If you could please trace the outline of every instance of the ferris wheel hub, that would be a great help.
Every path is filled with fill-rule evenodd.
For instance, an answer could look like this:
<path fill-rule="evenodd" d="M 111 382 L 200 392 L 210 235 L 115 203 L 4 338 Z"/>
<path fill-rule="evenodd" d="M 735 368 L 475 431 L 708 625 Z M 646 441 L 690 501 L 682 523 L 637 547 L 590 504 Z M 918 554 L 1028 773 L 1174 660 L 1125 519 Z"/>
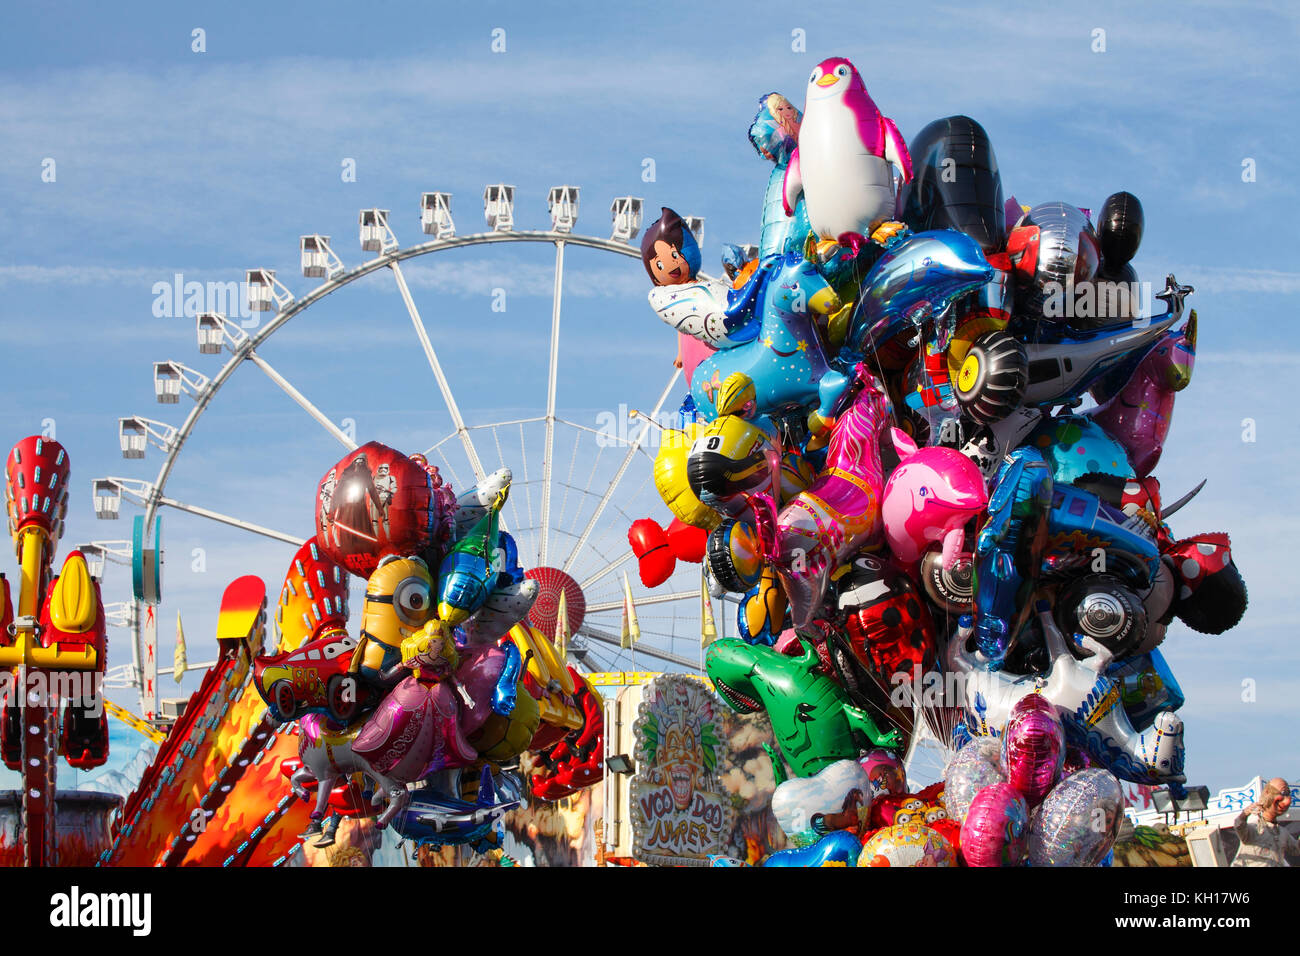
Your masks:
<path fill-rule="evenodd" d="M 570 634 L 577 633 L 585 618 L 587 604 L 585 594 L 576 580 L 566 572 L 556 568 L 542 566 L 526 571 L 526 577 L 538 581 L 539 594 L 528 616 L 529 622 L 549 638 L 554 638 L 559 612 L 560 594 L 564 595 Z"/>

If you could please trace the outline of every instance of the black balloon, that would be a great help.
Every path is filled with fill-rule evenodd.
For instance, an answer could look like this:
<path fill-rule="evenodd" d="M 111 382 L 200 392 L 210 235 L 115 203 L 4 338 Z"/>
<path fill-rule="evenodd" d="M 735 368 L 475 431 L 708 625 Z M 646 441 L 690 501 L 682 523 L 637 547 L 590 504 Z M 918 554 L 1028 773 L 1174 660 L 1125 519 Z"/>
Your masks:
<path fill-rule="evenodd" d="M 1102 256 L 1101 273 L 1108 278 L 1128 281 L 1125 268 L 1139 249 L 1144 229 L 1144 213 L 1140 201 L 1130 193 L 1122 191 L 1113 194 L 1106 199 L 1097 222 L 1097 228 Z"/>
<path fill-rule="evenodd" d="M 951 228 L 964 232 L 978 242 L 986 256 L 1000 251 L 1005 243 L 1006 226 L 1002 185 L 996 159 L 988 136 L 980 124 L 967 116 L 953 116 L 930 123 L 908 144 L 913 163 L 914 178 L 900 196 L 899 206 L 901 219 L 914 231 Z"/>

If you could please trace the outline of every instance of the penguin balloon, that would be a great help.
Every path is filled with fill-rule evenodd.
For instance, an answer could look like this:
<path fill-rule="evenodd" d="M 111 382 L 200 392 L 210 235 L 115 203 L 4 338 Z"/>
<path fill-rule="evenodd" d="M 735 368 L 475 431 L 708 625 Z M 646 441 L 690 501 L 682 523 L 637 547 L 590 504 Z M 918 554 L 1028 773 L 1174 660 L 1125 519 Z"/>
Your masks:
<path fill-rule="evenodd" d="M 895 218 L 894 169 L 898 170 L 904 184 L 912 180 L 912 168 L 908 148 L 893 121 L 881 115 L 852 62 L 838 57 L 825 60 L 811 72 L 797 146 L 787 168 L 784 183 L 784 207 L 787 215 L 793 215 L 802 192 L 811 226 L 823 239 L 833 239 L 857 252 L 868 236 L 882 242 L 903 227 L 880 228 Z"/>

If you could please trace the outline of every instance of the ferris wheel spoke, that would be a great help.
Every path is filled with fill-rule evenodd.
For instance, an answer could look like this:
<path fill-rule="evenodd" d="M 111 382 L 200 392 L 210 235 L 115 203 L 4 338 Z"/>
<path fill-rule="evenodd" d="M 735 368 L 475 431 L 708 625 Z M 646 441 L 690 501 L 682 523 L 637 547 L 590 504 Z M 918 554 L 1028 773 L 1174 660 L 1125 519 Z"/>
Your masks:
<path fill-rule="evenodd" d="M 530 533 L 530 554 L 539 555 L 536 527 L 533 522 L 533 514 L 531 492 L 531 485 L 528 475 L 528 466 L 525 434 L 523 424 L 519 424 L 520 442 L 520 453 L 523 470 L 523 486 Z"/>
<path fill-rule="evenodd" d="M 675 369 L 673 374 L 658 400 L 652 412 L 629 447 L 615 476 L 605 491 L 564 565 L 563 570 L 567 572 L 573 565 L 577 557 L 585 545 L 631 463 L 681 374 L 681 369 Z"/>
<path fill-rule="evenodd" d="M 276 540 L 290 544 L 296 547 L 301 546 L 305 539 L 302 535 L 292 535 L 271 529 L 208 509 L 185 503 L 161 495 L 157 500 L 159 504 L 163 505 Z"/>
<path fill-rule="evenodd" d="M 587 578 L 580 582 L 580 586 L 584 591 L 600 580 L 616 570 L 634 556 L 634 552 L 630 549 L 618 557 L 609 562 L 606 566 L 597 571 Z"/>
<path fill-rule="evenodd" d="M 398 261 L 394 260 L 388 263 L 397 283 L 399 291 L 425 353 L 453 422 L 474 472 L 476 481 L 482 481 L 486 476 L 464 420 L 428 335 L 427 329 L 414 302 Z"/>
<path fill-rule="evenodd" d="M 647 605 L 667 603 L 691 599 L 699 600 L 699 590 L 663 593 L 640 598 L 636 602 L 638 607 Z M 586 608 L 587 613 L 618 610 L 623 607 L 624 601 L 620 600 L 594 603 L 589 603 Z"/>
<path fill-rule="evenodd" d="M 570 493 L 573 487 L 573 476 L 576 468 L 581 432 L 575 433 L 568 475 L 564 483 L 564 493 L 558 518 L 556 520 L 557 527 L 563 527 Z"/>
<path fill-rule="evenodd" d="M 644 655 L 689 668 L 696 672 L 699 668 L 699 661 L 649 646 L 639 641 L 634 651 L 639 655 Z M 594 629 L 584 624 L 579 630 L 580 634 L 591 640 L 615 647 L 620 647 L 621 643 L 618 636 Z"/>
<path fill-rule="evenodd" d="M 461 483 L 453 465 L 447 457 L 440 445 L 435 448 L 442 459 L 448 470 L 453 482 L 453 487 L 461 487 Z"/>
<path fill-rule="evenodd" d="M 247 357 L 327 431 L 349 450 L 354 450 L 358 447 L 356 442 L 340 429 L 295 387 L 254 350 L 250 348 L 247 352 Z"/>
<path fill-rule="evenodd" d="M 547 395 L 545 438 L 543 464 L 539 563 L 542 567 L 547 565 L 550 526 L 550 501 L 553 465 L 552 458 L 556 417 L 555 413 L 558 371 L 559 334 L 561 315 L 564 251 L 564 240 L 557 240 L 554 279 L 552 317 Z"/>

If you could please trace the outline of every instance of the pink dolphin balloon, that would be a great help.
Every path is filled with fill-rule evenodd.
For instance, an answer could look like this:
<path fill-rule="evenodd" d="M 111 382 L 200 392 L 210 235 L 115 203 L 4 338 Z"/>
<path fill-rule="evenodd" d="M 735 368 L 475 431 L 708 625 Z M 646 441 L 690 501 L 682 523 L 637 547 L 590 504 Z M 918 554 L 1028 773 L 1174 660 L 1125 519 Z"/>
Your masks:
<path fill-rule="evenodd" d="M 786 592 L 794 622 L 801 627 L 809 624 L 823 601 L 832 571 L 861 548 L 880 540 L 880 506 L 883 478 L 879 440 L 888 419 L 884 395 L 873 376 L 859 365 L 862 390 L 833 426 L 825 466 L 811 486 L 795 495 L 777 515 L 774 501 L 766 493 L 751 497 L 759 538 L 768 559 L 776 566 Z"/>
<path fill-rule="evenodd" d="M 1163 451 L 1163 443 L 1170 427 L 1176 394 L 1189 384 L 1194 365 L 1197 327 L 1194 311 L 1182 329 L 1167 332 L 1144 358 L 1120 392 L 1085 414 L 1104 428 L 1107 433 L 1124 447 L 1137 477 L 1144 478 L 1153 471 Z M 1105 398 L 1094 389 L 1094 397 Z"/>
<path fill-rule="evenodd" d="M 933 542 L 942 541 L 944 569 L 951 569 L 964 545 L 963 528 L 971 518 L 986 507 L 988 499 L 983 478 L 977 466 L 967 457 L 954 449 L 943 447 L 918 448 L 908 436 L 894 428 L 894 444 L 902 459 L 884 488 L 882 511 L 885 538 L 896 558 L 908 566 L 917 562 Z"/>

